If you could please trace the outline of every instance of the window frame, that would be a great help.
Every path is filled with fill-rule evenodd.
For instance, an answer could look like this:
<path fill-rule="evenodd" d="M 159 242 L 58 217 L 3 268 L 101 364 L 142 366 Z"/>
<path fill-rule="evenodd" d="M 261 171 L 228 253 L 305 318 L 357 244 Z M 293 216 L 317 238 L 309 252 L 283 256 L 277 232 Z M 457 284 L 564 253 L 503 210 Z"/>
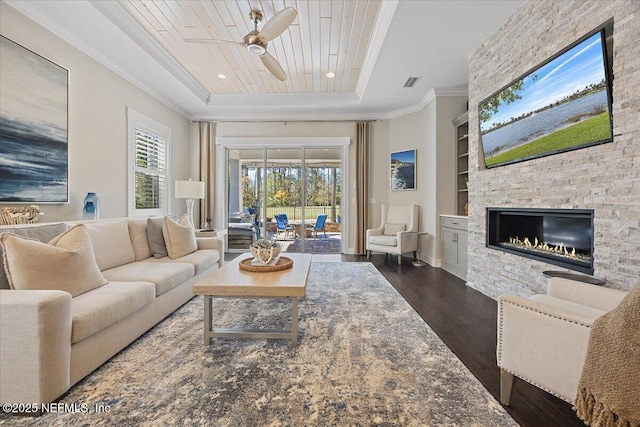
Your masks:
<path fill-rule="evenodd" d="M 137 111 L 130 107 L 127 107 L 127 133 L 128 165 L 127 184 L 128 182 L 127 197 L 127 213 L 128 217 L 158 215 L 167 215 L 171 214 L 170 198 L 169 194 L 172 187 L 171 174 L 171 149 L 172 129 L 165 125 Z M 165 189 L 164 194 L 161 199 L 161 207 L 156 209 L 136 209 L 136 190 L 135 186 L 136 166 L 136 129 L 141 129 L 147 132 L 157 135 L 165 140 Z"/>

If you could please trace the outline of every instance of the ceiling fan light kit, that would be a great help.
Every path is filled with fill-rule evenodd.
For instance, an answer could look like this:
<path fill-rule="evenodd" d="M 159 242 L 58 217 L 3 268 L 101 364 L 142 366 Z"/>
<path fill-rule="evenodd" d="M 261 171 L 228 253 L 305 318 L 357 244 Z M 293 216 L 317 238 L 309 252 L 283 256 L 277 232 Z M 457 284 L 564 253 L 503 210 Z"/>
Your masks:
<path fill-rule="evenodd" d="M 248 52 L 254 55 L 262 55 L 266 52 L 266 48 L 265 47 L 261 45 L 256 43 L 257 44 L 251 44 L 247 45 L 247 48 Z"/>
<path fill-rule="evenodd" d="M 254 55 L 258 55 L 266 69 L 274 75 L 278 80 L 283 81 L 287 79 L 286 73 L 276 59 L 266 51 L 268 42 L 279 36 L 295 19 L 297 15 L 296 10 L 291 7 L 288 7 L 275 14 L 264 26 L 261 32 L 257 28 L 263 19 L 262 11 L 252 10 L 249 14 L 251 21 L 254 25 L 254 29 L 243 37 L 243 42 L 241 43 L 229 40 L 213 39 L 200 39 L 202 38 L 185 39 L 185 41 L 197 43 L 230 43 L 240 45 L 246 48 L 249 53 Z"/>

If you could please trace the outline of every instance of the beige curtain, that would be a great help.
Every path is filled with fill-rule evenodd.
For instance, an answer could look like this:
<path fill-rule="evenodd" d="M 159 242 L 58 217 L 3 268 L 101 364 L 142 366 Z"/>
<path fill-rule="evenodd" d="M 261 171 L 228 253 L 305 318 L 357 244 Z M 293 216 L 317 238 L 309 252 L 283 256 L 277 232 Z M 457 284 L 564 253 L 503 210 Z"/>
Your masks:
<path fill-rule="evenodd" d="M 211 226 L 214 222 L 215 179 L 215 138 L 216 122 L 199 122 L 199 148 L 200 170 L 199 179 L 205 182 L 205 198 L 200 204 L 200 219 L 198 224 L 203 224 L 206 220 Z"/>
<path fill-rule="evenodd" d="M 365 236 L 369 221 L 369 186 L 370 178 L 369 174 L 370 170 L 369 154 L 370 140 L 370 123 L 366 122 L 357 122 L 357 128 L 356 151 L 356 169 L 355 173 L 356 185 L 356 206 L 355 253 L 360 254 L 365 253 Z"/>

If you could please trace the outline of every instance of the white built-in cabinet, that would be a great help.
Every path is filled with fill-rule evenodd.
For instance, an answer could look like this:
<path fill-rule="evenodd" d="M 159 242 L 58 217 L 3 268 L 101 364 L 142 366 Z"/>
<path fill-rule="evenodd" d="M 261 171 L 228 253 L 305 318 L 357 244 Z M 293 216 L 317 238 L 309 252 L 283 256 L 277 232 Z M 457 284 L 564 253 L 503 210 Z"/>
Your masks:
<path fill-rule="evenodd" d="M 451 273 L 466 281 L 467 271 L 467 255 L 468 233 L 468 219 L 466 216 L 452 215 L 441 215 L 441 236 L 442 258 L 441 268 Z"/>

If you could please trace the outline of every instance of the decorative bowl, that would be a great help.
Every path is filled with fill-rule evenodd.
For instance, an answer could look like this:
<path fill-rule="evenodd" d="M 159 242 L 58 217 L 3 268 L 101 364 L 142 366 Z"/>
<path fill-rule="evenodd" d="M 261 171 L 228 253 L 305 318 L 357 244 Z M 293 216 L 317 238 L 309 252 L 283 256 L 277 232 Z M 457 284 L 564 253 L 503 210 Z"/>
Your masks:
<path fill-rule="evenodd" d="M 250 250 L 255 259 L 265 265 L 274 260 L 280 255 L 281 248 L 278 242 L 265 239 L 260 239 L 250 246 Z"/>

